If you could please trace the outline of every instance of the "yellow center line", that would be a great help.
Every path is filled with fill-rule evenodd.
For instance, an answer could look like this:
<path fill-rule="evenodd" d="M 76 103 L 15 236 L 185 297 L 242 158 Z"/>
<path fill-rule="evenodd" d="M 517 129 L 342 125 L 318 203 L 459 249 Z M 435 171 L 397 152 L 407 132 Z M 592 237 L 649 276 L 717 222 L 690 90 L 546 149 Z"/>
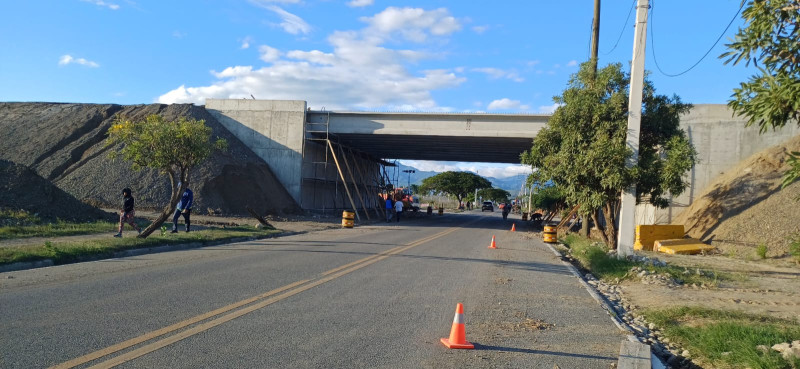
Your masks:
<path fill-rule="evenodd" d="M 363 258 L 327 271 L 321 274 L 322 278 L 301 280 L 253 297 L 228 305 L 157 330 L 85 355 L 51 367 L 55 369 L 62 369 L 71 368 L 109 355 L 219 315 L 252 303 L 263 300 L 250 306 L 240 309 L 155 342 L 148 344 L 137 349 L 95 365 L 90 368 L 110 368 L 141 356 L 244 315 L 345 275 L 394 255 L 418 246 L 456 231 L 460 227 L 454 227 L 403 246 L 399 246 L 371 256 Z"/>

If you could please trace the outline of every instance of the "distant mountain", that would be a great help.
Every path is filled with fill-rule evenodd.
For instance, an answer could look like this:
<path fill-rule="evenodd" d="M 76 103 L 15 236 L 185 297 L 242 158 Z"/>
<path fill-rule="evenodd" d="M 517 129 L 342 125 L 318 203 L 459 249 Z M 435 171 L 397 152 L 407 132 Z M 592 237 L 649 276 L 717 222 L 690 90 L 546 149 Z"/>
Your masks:
<path fill-rule="evenodd" d="M 436 175 L 439 172 L 431 171 L 422 171 L 413 167 L 404 165 L 398 162 L 398 169 L 387 167 L 387 173 L 391 178 L 392 182 L 401 187 L 407 187 L 410 177 L 410 184 L 421 184 L 423 179 Z M 505 178 L 483 177 L 491 182 L 493 187 L 503 189 L 510 192 L 513 195 L 517 194 L 528 176 L 524 174 L 514 176 Z M 403 170 L 414 170 L 416 173 L 404 173 Z"/>

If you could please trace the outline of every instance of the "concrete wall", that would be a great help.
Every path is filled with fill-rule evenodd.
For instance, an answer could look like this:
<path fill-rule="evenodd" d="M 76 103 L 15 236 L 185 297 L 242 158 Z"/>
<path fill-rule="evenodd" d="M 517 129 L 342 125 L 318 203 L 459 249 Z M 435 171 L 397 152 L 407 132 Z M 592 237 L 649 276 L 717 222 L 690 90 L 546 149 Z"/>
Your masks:
<path fill-rule="evenodd" d="M 654 217 L 644 214 L 637 214 L 637 220 L 642 220 L 642 224 L 658 224 L 671 223 L 672 219 L 687 207 L 719 176 L 753 154 L 786 141 L 791 138 L 800 134 L 800 127 L 796 124 L 790 123 L 781 129 L 760 134 L 757 126 L 745 127 L 746 119 L 738 116 L 733 116 L 733 111 L 723 104 L 698 104 L 687 114 L 681 117 L 680 125 L 687 134 L 698 153 L 698 162 L 686 177 L 691 186 L 682 194 L 674 198 L 672 206 L 666 209 L 656 209 L 642 205 L 637 206 L 637 211 L 655 211 Z"/>
<path fill-rule="evenodd" d="M 207 99 L 205 107 L 217 120 L 267 163 L 273 172 L 283 184 L 297 203 L 301 204 L 302 162 L 304 141 L 304 131 L 306 116 L 306 102 L 297 100 L 262 100 L 230 99 Z"/>

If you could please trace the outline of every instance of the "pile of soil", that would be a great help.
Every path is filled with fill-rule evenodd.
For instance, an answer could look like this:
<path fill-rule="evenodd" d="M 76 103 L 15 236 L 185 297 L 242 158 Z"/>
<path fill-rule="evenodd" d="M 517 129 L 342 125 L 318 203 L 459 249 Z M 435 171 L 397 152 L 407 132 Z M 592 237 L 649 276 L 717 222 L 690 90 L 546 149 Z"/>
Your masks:
<path fill-rule="evenodd" d="M 54 221 L 58 219 L 77 222 L 100 220 L 115 221 L 116 215 L 95 208 L 81 202 L 71 195 L 58 188 L 29 168 L 6 160 L 0 160 L 0 208 L 14 210 L 24 210 L 43 220 Z"/>
<path fill-rule="evenodd" d="M 753 155 L 715 180 L 706 191 L 675 219 L 674 224 L 683 224 L 689 236 L 711 242 L 723 252 L 742 257 L 753 257 L 757 246 L 763 243 L 769 247 L 768 256 L 781 256 L 788 252 L 788 237 L 795 232 L 800 232 L 800 225 L 797 221 L 800 211 L 800 182 L 796 182 L 781 190 L 782 176 L 788 168 L 786 161 L 788 151 L 800 151 L 800 135 L 783 143 Z"/>
<path fill-rule="evenodd" d="M 151 169 L 132 171 L 129 163 L 120 159 L 110 160 L 108 153 L 119 148 L 104 145 L 108 130 L 117 114 L 132 120 L 140 120 L 151 114 L 160 114 L 168 120 L 176 120 L 181 117 L 203 120 L 212 128 L 212 137 L 220 137 L 228 140 L 228 151 L 214 153 L 208 160 L 190 173 L 190 186 L 195 194 L 195 212 L 203 214 L 213 210 L 230 215 L 245 215 L 247 205 L 262 214 L 299 214 L 301 209 L 270 170 L 266 163 L 227 130 L 202 107 L 189 104 L 165 105 L 161 104 L 139 105 L 35 103 L 0 103 L 0 151 L 0 158 L 28 166 L 41 176 L 78 199 L 97 207 L 118 208 L 121 200 L 121 190 L 125 187 L 132 188 L 139 209 L 162 209 L 169 201 L 170 189 L 168 176 Z"/>

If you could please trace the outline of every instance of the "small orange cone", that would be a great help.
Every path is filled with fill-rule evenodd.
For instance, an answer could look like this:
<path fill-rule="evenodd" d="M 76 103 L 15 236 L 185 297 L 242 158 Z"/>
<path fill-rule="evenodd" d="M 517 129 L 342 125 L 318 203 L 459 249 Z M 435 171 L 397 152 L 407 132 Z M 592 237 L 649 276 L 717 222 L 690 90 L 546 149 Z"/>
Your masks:
<path fill-rule="evenodd" d="M 511 232 L 515 232 L 515 224 L 512 223 L 512 225 Z"/>
<path fill-rule="evenodd" d="M 463 308 L 462 304 L 458 302 L 449 338 L 441 338 L 441 342 L 447 347 L 451 349 L 474 349 L 474 345 L 466 341 Z"/>
<path fill-rule="evenodd" d="M 495 237 L 493 234 L 490 246 L 488 248 L 492 249 L 496 249 L 497 248 L 496 246 Z"/>

